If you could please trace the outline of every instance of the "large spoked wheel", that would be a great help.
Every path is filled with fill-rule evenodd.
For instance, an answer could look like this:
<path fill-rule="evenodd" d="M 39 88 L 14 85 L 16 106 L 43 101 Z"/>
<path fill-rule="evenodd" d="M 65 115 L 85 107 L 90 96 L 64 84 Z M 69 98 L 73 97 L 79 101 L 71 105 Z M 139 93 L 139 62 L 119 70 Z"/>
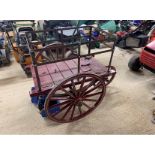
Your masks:
<path fill-rule="evenodd" d="M 109 72 L 108 75 L 103 77 L 104 81 L 105 81 L 105 85 L 109 85 L 112 81 L 114 78 L 116 74 L 116 68 L 114 66 L 110 66 Z M 107 67 L 108 67 L 108 66 L 107 65 Z"/>
<path fill-rule="evenodd" d="M 45 110 L 49 118 L 50 119 L 57 122 L 64 123 L 75 121 L 80 119 L 84 117 L 90 113 L 100 104 L 102 100 L 105 95 L 106 90 L 106 86 L 103 80 L 99 76 L 92 74 L 79 74 L 77 75 L 69 78 L 61 83 L 49 92 L 45 102 Z"/>

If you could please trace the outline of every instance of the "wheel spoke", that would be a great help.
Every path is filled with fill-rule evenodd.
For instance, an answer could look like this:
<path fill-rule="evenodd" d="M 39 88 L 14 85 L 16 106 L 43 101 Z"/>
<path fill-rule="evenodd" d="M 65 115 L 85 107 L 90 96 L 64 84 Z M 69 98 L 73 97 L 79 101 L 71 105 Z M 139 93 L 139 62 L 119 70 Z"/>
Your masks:
<path fill-rule="evenodd" d="M 86 77 L 87 76 L 83 77 L 83 79 L 81 83 L 79 91 L 80 90 L 81 92 L 81 88 L 82 89 L 85 82 Z"/>
<path fill-rule="evenodd" d="M 63 103 L 54 104 L 50 106 L 49 107 L 49 108 L 53 108 L 67 104 L 69 104 L 73 101 L 71 100 L 67 100 L 69 101 L 61 102 Z"/>
<path fill-rule="evenodd" d="M 72 112 L 70 119 L 71 121 L 73 118 L 73 117 L 75 109 L 76 106 L 74 104 Z"/>
<path fill-rule="evenodd" d="M 77 94 L 77 92 L 74 81 L 73 80 L 72 78 L 71 83 L 73 87 L 71 88 L 73 88 L 72 91 L 76 96 Z"/>
<path fill-rule="evenodd" d="M 55 94 L 54 97 L 68 97 L 70 95 L 64 94 L 60 93 L 62 94 Z"/>
<path fill-rule="evenodd" d="M 57 97 L 53 97 L 49 100 L 68 100 L 70 98 L 66 98 L 62 97 L 64 98 Z"/>
<path fill-rule="evenodd" d="M 92 99 L 82 99 L 85 101 L 91 101 L 96 102 L 98 100 Z"/>
<path fill-rule="evenodd" d="M 78 106 L 78 108 L 81 116 L 82 113 L 81 106 Z"/>
<path fill-rule="evenodd" d="M 84 95 L 86 95 L 93 91 L 101 85 L 100 81 L 98 84 L 88 91 L 87 92 L 86 91 Z"/>
<path fill-rule="evenodd" d="M 61 119 L 62 120 L 65 118 L 73 106 L 73 103 L 67 110 Z"/>
<path fill-rule="evenodd" d="M 89 109 L 91 109 L 91 107 L 86 104 L 87 103 L 82 102 L 83 105 Z"/>
<path fill-rule="evenodd" d="M 69 106 L 72 105 L 70 104 L 72 103 L 68 104 L 61 109 L 59 111 L 52 115 L 53 118 L 55 116 L 64 110 Z"/>
<path fill-rule="evenodd" d="M 95 84 L 96 79 L 93 79 L 87 86 L 83 87 L 83 89 L 81 90 L 81 94 L 82 96 L 84 92 L 94 84 Z"/>
<path fill-rule="evenodd" d="M 103 92 L 98 92 L 96 93 L 95 93 L 84 96 L 85 98 L 95 96 L 101 94 Z"/>
<path fill-rule="evenodd" d="M 63 91 L 71 97 L 74 98 L 74 97 L 71 93 L 67 91 L 62 87 L 61 88 L 62 92 Z"/>
<path fill-rule="evenodd" d="M 105 81 L 109 81 L 108 77 L 104 79 Z"/>

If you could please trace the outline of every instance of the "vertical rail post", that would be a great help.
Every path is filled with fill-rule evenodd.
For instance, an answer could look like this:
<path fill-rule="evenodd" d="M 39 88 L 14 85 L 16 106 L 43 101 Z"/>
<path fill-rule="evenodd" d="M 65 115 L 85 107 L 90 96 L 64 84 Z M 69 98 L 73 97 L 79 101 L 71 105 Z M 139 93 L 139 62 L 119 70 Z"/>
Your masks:
<path fill-rule="evenodd" d="M 37 67 L 37 61 L 35 59 L 35 52 L 33 51 L 30 52 L 32 58 L 32 62 L 34 69 L 37 81 L 37 85 L 38 85 L 39 92 L 41 92 L 41 87 L 40 80 Z"/>
<path fill-rule="evenodd" d="M 89 46 L 87 47 L 89 47 L 88 51 L 88 55 L 90 55 L 91 51 L 91 44 L 92 32 L 92 27 L 90 26 L 89 39 Z"/>
<path fill-rule="evenodd" d="M 60 38 L 60 40 L 63 45 L 64 41 L 63 36 L 63 32 L 62 27 L 60 31 L 61 31 Z"/>
<path fill-rule="evenodd" d="M 29 52 L 30 56 L 31 54 L 32 60 L 32 64 L 34 68 L 35 73 L 37 81 L 37 85 L 38 85 L 39 92 L 41 92 L 41 85 L 39 76 L 37 66 L 37 61 L 35 57 L 35 52 L 31 50 L 30 46 L 29 45 L 30 43 L 28 39 L 27 40 L 28 36 L 28 33 L 33 33 L 31 32 L 27 32 L 25 33 L 27 45 Z"/>
<path fill-rule="evenodd" d="M 78 75 L 80 72 L 80 55 L 81 51 L 79 50 L 81 50 L 81 46 L 80 45 L 82 44 L 78 44 Z"/>
<path fill-rule="evenodd" d="M 61 31 L 60 37 L 60 41 L 63 46 L 64 45 L 63 32 L 62 27 L 60 31 Z M 61 48 L 60 48 L 62 51 L 62 59 L 66 58 L 65 57 L 66 47 L 65 49 L 62 45 Z M 59 34 L 58 31 L 57 34 Z"/>
<path fill-rule="evenodd" d="M 116 42 L 115 40 L 113 45 L 111 54 L 109 63 L 108 68 L 108 73 L 110 71 L 110 67 L 112 63 L 113 56 L 115 48 L 115 44 Z"/>

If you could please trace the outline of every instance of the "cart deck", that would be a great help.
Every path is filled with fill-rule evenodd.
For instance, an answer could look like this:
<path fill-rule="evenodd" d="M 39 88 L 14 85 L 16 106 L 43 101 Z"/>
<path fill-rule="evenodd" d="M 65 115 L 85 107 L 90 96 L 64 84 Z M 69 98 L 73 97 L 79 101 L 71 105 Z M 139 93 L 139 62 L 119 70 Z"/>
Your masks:
<path fill-rule="evenodd" d="M 71 59 L 73 60 L 68 60 L 60 62 L 50 64 L 40 65 L 42 66 L 37 66 L 39 76 L 41 87 L 42 92 L 50 90 L 54 85 L 56 85 L 63 80 L 74 75 L 78 74 L 78 59 Z M 80 73 L 89 73 L 96 74 L 100 76 L 106 75 L 108 68 L 92 57 L 93 58 L 88 59 L 84 58 L 80 58 L 80 65 L 81 63 L 80 69 Z M 32 65 L 31 70 L 34 83 L 34 88 L 31 93 L 32 97 L 34 95 L 38 95 L 38 88 L 36 76 L 33 66 Z M 109 71 L 112 72 L 112 70 Z"/>

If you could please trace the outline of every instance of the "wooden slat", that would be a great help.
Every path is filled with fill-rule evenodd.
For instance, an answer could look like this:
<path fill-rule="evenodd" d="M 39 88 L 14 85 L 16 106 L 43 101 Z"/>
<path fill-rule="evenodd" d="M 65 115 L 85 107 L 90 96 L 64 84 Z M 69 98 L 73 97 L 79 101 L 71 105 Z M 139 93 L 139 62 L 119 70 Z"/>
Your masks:
<path fill-rule="evenodd" d="M 64 78 L 67 78 L 72 76 L 73 74 L 69 67 L 68 67 L 64 61 L 62 62 L 60 62 L 56 63 L 56 64 Z"/>
<path fill-rule="evenodd" d="M 77 68 L 77 64 L 72 60 L 68 60 L 64 62 L 68 65 L 70 69 Z"/>
<path fill-rule="evenodd" d="M 68 78 L 74 75 L 73 74 L 70 70 L 69 70 L 65 70 L 67 71 L 63 71 L 61 72 L 64 77 L 64 78 Z"/>
<path fill-rule="evenodd" d="M 46 66 L 48 70 L 49 74 L 59 72 L 59 70 L 56 65 L 57 64 L 51 63 L 53 64 L 47 64 Z"/>
<path fill-rule="evenodd" d="M 65 62 L 70 69 L 74 75 L 78 73 L 78 68 L 76 63 L 72 60 L 67 60 L 69 61 L 65 61 Z"/>
<path fill-rule="evenodd" d="M 57 62 L 56 64 L 60 71 L 62 72 L 63 71 L 70 70 L 67 65 L 66 65 L 64 61 L 62 62 Z"/>
<path fill-rule="evenodd" d="M 39 66 L 37 67 L 39 76 L 45 75 L 49 74 L 47 69 L 46 66 L 47 65 L 41 65 L 43 66 Z"/>
<path fill-rule="evenodd" d="M 40 78 L 41 86 L 53 83 L 53 82 L 50 75 L 44 75 L 46 76 L 42 76 L 38 77 Z"/>
<path fill-rule="evenodd" d="M 50 64 L 47 64 L 46 66 L 50 76 L 51 77 L 54 84 L 58 82 L 58 81 L 62 81 L 64 78 L 60 72 L 56 64 L 54 63 Z"/>
<path fill-rule="evenodd" d="M 64 79 L 61 74 L 62 73 L 58 72 L 56 73 L 51 73 L 50 76 L 51 76 L 54 83 L 58 83 L 56 82 L 61 81 Z"/>

